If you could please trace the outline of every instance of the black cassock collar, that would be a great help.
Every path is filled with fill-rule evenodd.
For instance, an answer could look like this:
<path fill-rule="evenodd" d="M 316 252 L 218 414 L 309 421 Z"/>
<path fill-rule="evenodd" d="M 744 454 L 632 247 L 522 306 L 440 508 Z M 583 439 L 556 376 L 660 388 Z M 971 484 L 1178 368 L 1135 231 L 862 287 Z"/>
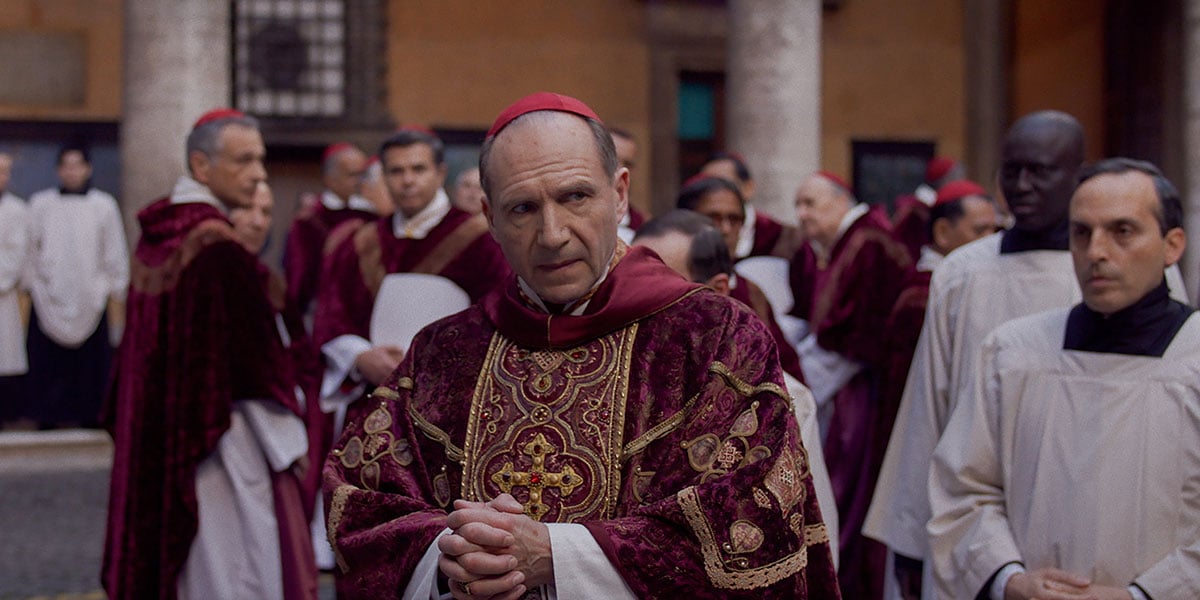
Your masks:
<path fill-rule="evenodd" d="M 1002 234 L 1000 249 L 1000 254 L 1008 254 L 1028 251 L 1045 250 L 1069 250 L 1069 236 L 1068 223 L 1064 222 L 1050 230 L 1036 234 L 1015 229 L 1009 229 Z"/>
<path fill-rule="evenodd" d="M 1069 350 L 1161 357 L 1195 309 L 1170 298 L 1165 279 L 1160 285 L 1134 304 L 1107 317 L 1089 308 L 1083 302 L 1074 307 L 1068 317 L 1063 348 Z"/>

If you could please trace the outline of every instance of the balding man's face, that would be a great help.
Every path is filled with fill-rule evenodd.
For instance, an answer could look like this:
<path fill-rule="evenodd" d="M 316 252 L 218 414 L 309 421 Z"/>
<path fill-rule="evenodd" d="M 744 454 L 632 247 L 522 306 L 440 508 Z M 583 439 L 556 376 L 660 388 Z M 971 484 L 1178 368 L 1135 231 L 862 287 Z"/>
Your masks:
<path fill-rule="evenodd" d="M 535 113 L 511 124 L 498 135 L 492 147 L 488 169 L 490 194 L 484 206 L 492 232 L 514 271 L 546 302 L 564 304 L 577 300 L 589 291 L 606 269 L 617 246 L 617 223 L 627 207 L 628 171 L 620 167 L 614 176 L 606 175 L 589 126 L 579 117 L 562 113 Z"/>
<path fill-rule="evenodd" d="M 841 190 L 827 179 L 819 175 L 812 175 L 802 184 L 797 193 L 796 202 L 797 219 L 803 232 L 807 238 L 816 242 L 827 250 L 833 242 L 844 216 L 851 207 L 851 201 Z"/>
<path fill-rule="evenodd" d="M 1072 147 L 1072 139 L 1062 128 L 1051 125 L 1039 126 L 1032 124 L 1010 134 L 1003 148 L 1000 181 L 1005 200 L 1016 221 L 1015 228 L 1029 232 L 1043 232 L 1065 222 L 1071 196 L 1074 189 L 1075 176 L 1081 159 L 1077 150 Z"/>
<path fill-rule="evenodd" d="M 1124 173 L 1096 175 L 1078 187 L 1070 204 L 1070 247 L 1083 298 L 1088 307 L 1103 314 L 1111 314 L 1130 306 L 1161 284 L 1164 276 L 1164 268 L 1177 262 L 1185 249 L 1186 241 L 1182 228 L 1174 228 L 1164 234 L 1157 218 L 1161 208 L 1152 178 L 1141 172 L 1129 171 Z"/>
<path fill-rule="evenodd" d="M 366 169 L 367 159 L 363 152 L 355 148 L 349 148 L 338 153 L 331 159 L 333 163 L 324 175 L 324 183 L 327 189 L 344 201 L 348 201 L 352 195 L 359 193 L 362 180 Z"/>
<path fill-rule="evenodd" d="M 224 126 L 219 135 L 218 151 L 211 157 L 193 151 L 193 174 L 195 179 L 209 188 L 213 194 L 228 207 L 247 207 L 251 205 L 259 183 L 266 179 L 265 161 L 265 147 L 258 129 L 236 124 Z"/>

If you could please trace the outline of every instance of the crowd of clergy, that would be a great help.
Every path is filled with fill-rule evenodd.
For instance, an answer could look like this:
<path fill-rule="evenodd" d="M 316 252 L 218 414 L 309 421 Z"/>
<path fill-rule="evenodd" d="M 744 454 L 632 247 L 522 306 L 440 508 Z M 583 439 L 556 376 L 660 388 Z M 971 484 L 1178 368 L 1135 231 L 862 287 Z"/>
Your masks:
<path fill-rule="evenodd" d="M 718 152 L 681 185 L 672 210 L 651 217 L 628 204 L 629 172 L 636 167 L 637 141 L 573 97 L 536 93 L 502 111 L 484 141 L 479 165 L 448 181 L 444 144 L 431 129 L 404 126 L 369 153 L 347 142 L 330 143 L 320 160 L 321 191 L 306 196 L 288 230 L 281 268 L 261 261 L 274 207 L 257 120 L 233 109 L 216 109 L 198 118 L 185 141 L 188 174 L 138 215 L 140 238 L 129 255 L 116 200 L 91 186 L 87 148 L 66 146 L 58 156 L 59 186 L 22 199 L 4 191 L 0 206 L 0 418 L 53 426 L 105 427 L 115 443 L 102 583 L 111 598 L 316 598 L 318 572 L 332 571 L 341 597 L 480 598 L 711 597 L 893 599 L 1200 599 L 1200 334 L 1177 267 L 1186 245 L 1179 192 L 1153 164 L 1120 157 L 1085 163 L 1083 129 L 1071 115 L 1048 110 L 1021 117 L 1005 137 L 994 187 L 967 180 L 963 163 L 945 156 L 929 159 L 922 184 L 887 207 L 859 202 L 845 177 L 822 169 L 796 183 L 794 226 L 759 209 L 752 167 L 736 150 Z M 390 314 L 414 321 L 415 336 L 395 336 L 378 323 Z M 13 157 L 0 153 L 0 192 L 8 187 Z"/>

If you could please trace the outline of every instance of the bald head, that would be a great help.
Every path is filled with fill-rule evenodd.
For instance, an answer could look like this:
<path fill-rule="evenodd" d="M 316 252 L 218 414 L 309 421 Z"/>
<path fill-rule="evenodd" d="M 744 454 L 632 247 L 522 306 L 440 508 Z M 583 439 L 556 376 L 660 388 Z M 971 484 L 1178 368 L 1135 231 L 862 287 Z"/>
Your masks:
<path fill-rule="evenodd" d="M 797 192 L 795 203 L 797 219 L 803 232 L 808 238 L 828 250 L 833 243 L 843 218 L 856 202 L 849 190 L 821 173 L 814 173 L 803 182 Z"/>
<path fill-rule="evenodd" d="M 359 193 L 362 179 L 367 166 L 367 157 L 359 148 L 347 144 L 325 157 L 322 166 L 322 172 L 323 182 L 326 188 L 344 201 L 348 201 L 353 194 Z"/>
<path fill-rule="evenodd" d="M 627 209 L 628 169 L 617 168 L 611 136 L 598 121 L 563 112 L 540 111 L 518 116 L 485 142 L 480 157 L 481 178 L 487 195 L 482 207 L 493 235 L 515 273 L 547 304 L 565 305 L 580 299 L 599 281 L 613 259 L 618 242 L 617 229 L 620 216 Z"/>
<path fill-rule="evenodd" d="M 1070 199 L 1074 188 L 1075 176 L 1084 159 L 1084 136 L 1082 127 L 1073 116 L 1059 111 L 1042 111 L 1023 116 L 1009 130 L 1003 146 L 1000 180 L 1005 199 L 1016 219 L 1015 228 L 1030 233 L 1041 233 L 1065 226 Z"/>

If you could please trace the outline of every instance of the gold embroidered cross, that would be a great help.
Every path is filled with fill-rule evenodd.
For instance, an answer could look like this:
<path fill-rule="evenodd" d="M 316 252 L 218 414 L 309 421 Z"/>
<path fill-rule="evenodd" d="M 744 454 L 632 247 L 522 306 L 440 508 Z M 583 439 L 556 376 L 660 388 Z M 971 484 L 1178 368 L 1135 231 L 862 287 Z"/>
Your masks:
<path fill-rule="evenodd" d="M 491 480 L 498 485 L 503 492 L 510 493 L 514 487 L 527 487 L 530 499 L 524 505 L 526 514 L 537 521 L 549 511 L 549 507 L 541 502 L 543 489 L 548 488 L 558 488 L 562 497 L 569 496 L 575 488 L 583 483 L 582 478 L 567 464 L 559 473 L 549 473 L 545 471 L 545 456 L 557 453 L 557 449 L 548 442 L 543 434 L 538 433 L 535 438 L 524 446 L 523 453 L 532 457 L 533 464 L 528 472 L 515 472 L 513 462 L 506 462 L 501 470 L 491 475 Z"/>

